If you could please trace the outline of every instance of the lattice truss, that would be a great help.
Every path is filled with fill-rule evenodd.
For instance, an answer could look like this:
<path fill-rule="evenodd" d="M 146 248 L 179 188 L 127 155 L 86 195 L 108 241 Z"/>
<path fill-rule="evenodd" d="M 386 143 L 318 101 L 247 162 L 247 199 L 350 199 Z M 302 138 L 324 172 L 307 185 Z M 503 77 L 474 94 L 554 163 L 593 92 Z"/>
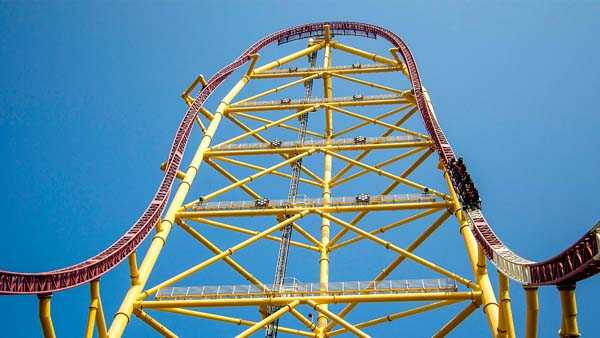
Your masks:
<path fill-rule="evenodd" d="M 166 243 L 160 258 L 150 250 L 144 264 L 156 265 L 146 289 L 132 287 L 129 293 L 135 315 L 165 336 L 176 336 L 175 317 L 184 316 L 233 324 L 230 332 L 238 332 L 238 337 L 250 336 L 277 322 L 280 336 L 331 337 L 346 334 L 367 337 L 388 330 L 395 333 L 399 319 L 427 318 L 429 312 L 441 308 L 448 322 L 429 321 L 423 334 L 443 337 L 483 304 L 496 303 L 486 271 L 485 262 L 459 212 L 460 204 L 444 167 L 437 162 L 432 141 L 423 126 L 407 76 L 408 72 L 393 48 L 376 54 L 349 45 L 353 38 L 333 36 L 325 29 L 324 36 L 283 44 L 268 55 L 255 55 L 252 64 L 240 74 L 241 78 L 214 108 L 202 107 L 194 134 L 200 141 L 186 172 L 177 173 L 182 185 L 170 202 L 176 216 L 168 241 L 159 223 L 157 236 Z M 285 283 L 281 287 L 273 286 L 273 274 L 282 230 L 289 225 L 293 230 Z M 433 256 L 430 251 L 463 250 L 466 244 L 466 265 Z M 302 159 L 297 196 L 293 202 L 286 198 L 293 168 Z M 181 97 L 191 106 L 194 92 L 206 83 L 200 75 Z M 298 141 L 299 117 L 309 114 L 305 141 Z M 139 273 L 134 254 L 129 262 L 134 287 Z M 304 97 L 306 82 L 315 83 L 311 97 Z M 306 57 L 316 54 L 317 64 L 311 68 Z M 445 237 L 436 239 L 437 250 L 430 239 L 438 231 Z M 455 216 L 463 227 L 447 221 Z M 266 310 L 276 305 L 276 312 Z M 366 43 L 379 46 L 375 40 Z"/>

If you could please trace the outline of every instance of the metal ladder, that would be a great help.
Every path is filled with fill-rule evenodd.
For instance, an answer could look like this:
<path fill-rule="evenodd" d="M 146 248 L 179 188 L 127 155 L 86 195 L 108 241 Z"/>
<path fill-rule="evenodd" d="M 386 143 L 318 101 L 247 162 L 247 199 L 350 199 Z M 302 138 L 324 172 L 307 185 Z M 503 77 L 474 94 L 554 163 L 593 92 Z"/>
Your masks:
<path fill-rule="evenodd" d="M 282 287 L 286 273 L 289 250 L 289 244 L 291 239 L 293 227 L 292 224 L 288 224 L 282 229 L 281 240 L 277 260 L 275 275 L 273 285 L 273 290 L 278 290 Z M 288 195 L 288 199 L 289 205 L 294 205 L 298 192 L 298 186 L 302 164 L 302 159 L 291 164 L 292 168 L 292 173 L 289 186 Z M 308 120 L 308 113 L 304 113 L 298 117 L 300 125 L 298 135 L 298 142 L 299 146 L 303 146 L 305 138 Z M 265 334 L 265 338 L 275 338 L 277 335 L 279 319 L 276 319 L 267 326 Z M 304 82 L 305 92 L 305 100 L 307 100 L 312 96 L 313 84 L 313 80 L 311 79 Z M 308 60 L 311 68 L 316 68 L 317 51 L 308 55 Z M 267 316 L 281 308 L 276 306 L 269 306 L 267 309 Z"/>

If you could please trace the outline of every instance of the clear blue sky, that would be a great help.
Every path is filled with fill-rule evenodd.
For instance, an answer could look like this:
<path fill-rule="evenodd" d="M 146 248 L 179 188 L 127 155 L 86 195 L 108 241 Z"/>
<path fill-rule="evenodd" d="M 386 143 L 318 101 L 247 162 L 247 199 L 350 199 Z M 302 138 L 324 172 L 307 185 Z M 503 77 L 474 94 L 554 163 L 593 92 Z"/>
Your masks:
<path fill-rule="evenodd" d="M 0 2 L 0 140 L 3 231 L 1 268 L 17 271 L 42 271 L 73 264 L 104 249 L 135 220 L 155 190 L 161 175 L 157 165 L 165 159 L 173 132 L 186 107 L 178 96 L 198 72 L 210 76 L 261 36 L 287 26 L 320 20 L 349 20 L 371 22 L 390 29 L 404 38 L 412 49 L 434 103 L 440 121 L 457 152 L 466 158 L 484 201 L 486 214 L 498 234 L 517 252 L 531 259 L 546 259 L 579 238 L 598 218 L 600 119 L 596 102 L 600 92 L 600 49 L 598 45 L 600 5 L 592 2 L 500 2 L 484 4 L 473 2 L 335 2 L 226 2 L 208 1 L 201 5 L 175 2 L 62 2 L 50 3 Z M 35 297 L 0 297 L 2 337 L 34 337 L 40 335 Z M 86 316 L 88 288 L 83 287 L 55 295 L 53 308 L 56 332 L 64 338 L 82 335 Z M 597 302 L 598 278 L 578 284 L 579 322 L 584 336 L 591 337 L 599 330 Z M 559 294 L 553 287 L 541 290 L 540 337 L 555 337 L 559 326 Z M 102 292 L 108 319 L 115 312 L 128 283 L 126 266 L 116 269 L 103 279 Z M 436 238 L 429 254 L 445 254 L 469 276 L 455 227 Z M 208 328 L 221 337 L 240 332 L 240 327 L 214 326 L 209 321 L 187 320 L 174 325 L 182 337 L 205 337 Z M 406 334 L 444 323 L 452 314 L 443 311 L 404 327 L 395 325 L 393 335 Z M 455 332 L 454 337 L 486 336 L 484 317 L 479 309 Z M 524 326 L 523 291 L 513 282 L 513 306 L 517 331 L 522 335 Z M 127 330 L 128 336 L 145 337 L 154 334 L 137 319 Z M 193 247 L 164 257 L 173 265 Z M 226 268 L 210 270 L 213 284 Z M 271 262 L 263 265 L 265 275 L 271 275 Z M 171 268 L 173 273 L 186 267 L 189 262 Z M 445 246 L 450 236 L 455 246 Z"/>

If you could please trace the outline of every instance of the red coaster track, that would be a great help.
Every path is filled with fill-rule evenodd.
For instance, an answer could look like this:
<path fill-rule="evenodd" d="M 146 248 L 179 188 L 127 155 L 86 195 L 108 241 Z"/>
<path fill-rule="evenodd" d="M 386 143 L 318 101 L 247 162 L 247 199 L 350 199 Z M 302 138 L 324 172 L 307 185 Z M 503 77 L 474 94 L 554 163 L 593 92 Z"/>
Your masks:
<path fill-rule="evenodd" d="M 252 45 L 231 63 L 223 68 L 212 77 L 185 114 L 177 130 L 168 158 L 165 175 L 149 205 L 135 224 L 112 245 L 97 255 L 78 264 L 54 271 L 37 273 L 28 273 L 0 271 L 0 294 L 41 294 L 50 293 L 74 287 L 99 278 L 121 262 L 139 246 L 159 219 L 165 207 L 176 173 L 179 168 L 196 114 L 214 90 L 231 74 L 251 59 L 251 55 L 274 42 L 283 43 L 293 40 L 322 35 L 324 25 L 329 24 L 334 35 L 355 35 L 373 38 L 382 37 L 398 49 L 406 65 L 418 106 L 428 132 L 434 141 L 440 159 L 448 166 L 455 160 L 455 154 L 437 121 L 434 113 L 427 104 L 417 67 L 413 57 L 407 46 L 398 36 L 386 29 L 373 25 L 354 22 L 322 22 L 288 28 L 271 34 Z M 532 262 L 522 258 L 514 253 L 497 237 L 479 209 L 468 211 L 472 221 L 471 229 L 487 256 L 502 272 L 523 284 L 536 285 L 567 284 L 586 278 L 599 272 L 600 268 L 600 229 L 598 224 L 570 247 L 551 259 L 541 262 Z M 454 183 L 459 181 L 460 177 L 452 177 Z"/>

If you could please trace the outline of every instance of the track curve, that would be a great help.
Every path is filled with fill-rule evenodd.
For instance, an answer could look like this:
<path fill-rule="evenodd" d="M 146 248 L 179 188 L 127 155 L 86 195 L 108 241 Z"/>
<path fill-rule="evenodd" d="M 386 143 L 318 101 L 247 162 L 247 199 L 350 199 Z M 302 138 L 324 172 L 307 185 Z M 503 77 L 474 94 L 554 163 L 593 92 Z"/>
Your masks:
<path fill-rule="evenodd" d="M 281 43 L 323 34 L 323 25 L 329 24 L 332 33 L 339 35 L 356 35 L 374 38 L 380 37 L 385 39 L 398 49 L 405 62 L 418 107 L 428 132 L 433 140 L 440 159 L 448 166 L 456 157 L 433 112 L 427 101 L 415 61 L 407 45 L 396 35 L 387 29 L 369 24 L 354 22 L 322 22 L 302 25 L 281 30 L 271 34 L 253 44 L 231 63 L 220 70 L 211 78 L 185 114 L 178 127 L 170 149 L 164 176 L 157 191 L 140 217 L 118 240 L 97 255 L 75 265 L 48 272 L 30 273 L 0 271 L 0 294 L 46 294 L 74 287 L 99 278 L 120 263 L 139 246 L 159 219 L 165 207 L 185 150 L 194 119 L 200 108 L 216 88 L 232 73 L 251 59 L 251 55 L 274 42 Z M 600 271 L 600 229 L 598 224 L 572 246 L 549 260 L 537 263 L 525 259 L 515 254 L 499 240 L 479 208 L 468 211 L 471 222 L 471 230 L 489 259 L 504 273 L 523 284 L 534 285 L 569 283 L 588 277 Z M 453 182 L 458 191 L 458 177 L 452 177 Z"/>

